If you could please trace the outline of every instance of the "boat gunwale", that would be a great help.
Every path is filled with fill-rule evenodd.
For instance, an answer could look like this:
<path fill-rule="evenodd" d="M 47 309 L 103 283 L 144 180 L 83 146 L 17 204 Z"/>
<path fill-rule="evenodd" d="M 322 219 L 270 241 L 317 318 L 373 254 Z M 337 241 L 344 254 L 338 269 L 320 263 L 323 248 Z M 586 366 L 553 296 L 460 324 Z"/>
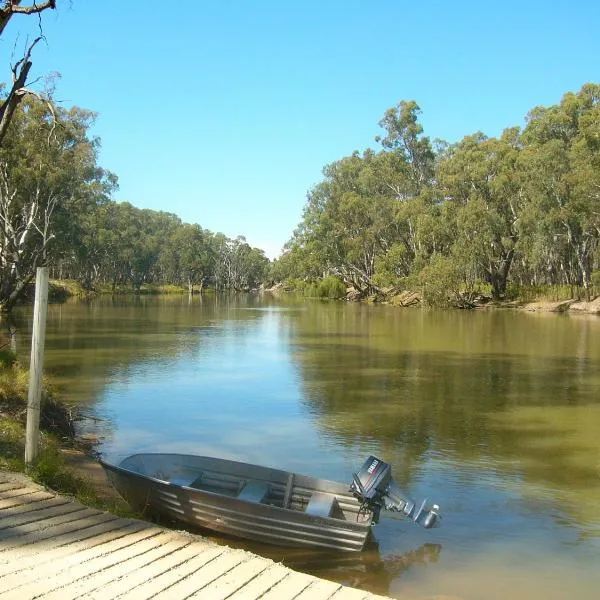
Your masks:
<path fill-rule="evenodd" d="M 330 516 L 314 515 L 298 510 L 257 502 L 204 489 L 189 486 L 157 478 L 151 475 L 132 470 L 106 461 L 100 457 L 99 461 L 101 465 L 109 470 L 117 471 L 126 476 L 133 476 L 144 481 L 159 485 L 191 492 L 191 495 L 207 495 L 212 499 L 224 499 L 228 502 L 240 503 L 244 506 L 252 507 L 254 510 L 266 513 L 279 513 L 283 516 L 291 514 L 297 516 L 299 521 L 312 522 L 316 528 L 324 522 L 332 524 L 344 524 L 347 530 L 371 531 L 372 524 L 370 520 L 363 522 L 349 520 Z M 153 456 L 170 456 L 204 458 L 232 463 L 239 465 L 253 467 L 275 471 L 285 475 L 296 474 L 288 471 L 225 459 L 184 454 L 158 453 L 140 453 L 128 456 L 125 460 L 136 457 Z M 316 482 L 331 483 L 337 485 L 343 485 L 338 482 L 316 478 L 306 475 L 298 475 Z M 286 520 L 260 515 L 253 516 L 263 519 L 271 519 L 280 523 Z M 330 494 L 337 497 L 336 492 L 324 492 Z M 350 493 L 346 497 L 351 498 Z"/>

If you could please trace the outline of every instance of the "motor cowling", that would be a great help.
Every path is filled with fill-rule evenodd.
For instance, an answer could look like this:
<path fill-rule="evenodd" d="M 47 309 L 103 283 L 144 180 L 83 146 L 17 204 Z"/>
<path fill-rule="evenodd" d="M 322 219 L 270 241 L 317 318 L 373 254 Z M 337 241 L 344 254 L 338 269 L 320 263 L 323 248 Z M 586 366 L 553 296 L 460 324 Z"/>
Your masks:
<path fill-rule="evenodd" d="M 378 458 L 370 456 L 365 462 L 359 471 L 353 474 L 353 480 L 350 486 L 351 493 L 364 505 L 370 509 L 373 515 L 373 522 L 378 523 L 381 509 L 402 513 L 424 527 L 429 528 L 433 527 L 440 519 L 439 506 L 435 504 L 429 505 L 426 498 L 417 508 L 415 502 L 404 496 L 392 478 L 391 466 Z"/>

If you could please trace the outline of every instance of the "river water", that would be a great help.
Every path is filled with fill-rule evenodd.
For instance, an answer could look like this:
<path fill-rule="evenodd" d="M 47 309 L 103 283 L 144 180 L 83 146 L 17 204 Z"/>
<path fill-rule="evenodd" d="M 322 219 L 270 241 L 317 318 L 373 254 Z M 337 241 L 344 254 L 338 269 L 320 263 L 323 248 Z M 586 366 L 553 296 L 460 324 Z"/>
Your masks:
<path fill-rule="evenodd" d="M 46 370 L 67 400 L 78 404 L 85 417 L 80 429 L 100 435 L 100 452 L 111 461 L 144 450 L 216 455 L 347 482 L 371 453 L 391 463 L 396 481 L 416 500 L 425 496 L 443 506 L 442 527 L 427 531 L 387 514 L 376 528 L 377 545 L 360 555 L 279 549 L 227 539 L 221 542 L 255 551 L 299 569 L 357 587 L 403 599 L 460 598 L 466 600 L 599 598 L 600 558 L 600 318 L 495 310 L 439 312 L 332 302 L 307 302 L 260 297 L 221 298 L 205 297 L 102 298 L 49 306 L 46 345 Z M 18 314 L 21 324 L 18 350 L 22 362 L 27 362 L 31 311 Z"/>

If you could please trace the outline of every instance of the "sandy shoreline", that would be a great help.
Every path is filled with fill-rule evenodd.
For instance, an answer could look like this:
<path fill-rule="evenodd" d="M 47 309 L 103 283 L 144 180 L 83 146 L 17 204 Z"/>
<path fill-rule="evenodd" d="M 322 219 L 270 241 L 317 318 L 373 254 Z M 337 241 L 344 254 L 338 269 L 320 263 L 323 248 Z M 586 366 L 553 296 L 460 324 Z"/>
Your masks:
<path fill-rule="evenodd" d="M 78 449 L 64 448 L 60 451 L 70 469 L 79 477 L 89 483 L 100 498 L 104 500 L 122 500 L 109 481 L 104 470 L 96 458 L 87 452 Z"/>

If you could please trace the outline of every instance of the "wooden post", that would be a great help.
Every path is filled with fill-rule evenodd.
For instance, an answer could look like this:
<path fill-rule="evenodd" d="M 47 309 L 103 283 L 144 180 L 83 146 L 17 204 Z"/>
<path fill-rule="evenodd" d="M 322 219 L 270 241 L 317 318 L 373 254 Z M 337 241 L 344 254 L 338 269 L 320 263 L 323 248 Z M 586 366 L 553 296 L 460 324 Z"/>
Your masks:
<path fill-rule="evenodd" d="M 25 455 L 25 465 L 30 465 L 36 457 L 38 453 L 40 410 L 46 323 L 48 299 L 48 267 L 39 267 L 36 271 L 36 280 L 32 338 L 27 413 Z"/>

